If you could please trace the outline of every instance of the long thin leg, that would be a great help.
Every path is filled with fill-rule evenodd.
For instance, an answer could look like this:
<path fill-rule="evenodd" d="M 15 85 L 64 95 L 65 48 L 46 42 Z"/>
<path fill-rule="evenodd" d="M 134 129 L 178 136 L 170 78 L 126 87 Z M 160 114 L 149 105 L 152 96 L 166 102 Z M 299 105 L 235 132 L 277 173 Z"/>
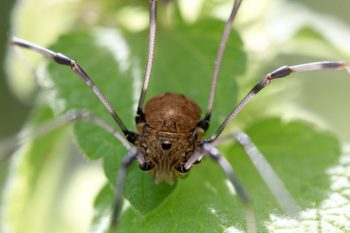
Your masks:
<path fill-rule="evenodd" d="M 202 150 L 196 151 L 183 166 L 182 172 L 186 172 L 189 171 L 193 164 L 201 160 L 204 154 L 207 154 L 218 163 L 223 170 L 234 187 L 237 194 L 244 206 L 247 225 L 247 232 L 252 233 L 256 232 L 256 228 L 255 215 L 252 206 L 251 202 L 246 192 L 241 184 L 234 174 L 233 169 L 227 160 L 220 153 L 216 148 L 209 143 L 204 142 L 202 146 Z"/>
<path fill-rule="evenodd" d="M 243 204 L 245 209 L 245 213 L 247 228 L 247 232 L 252 233 L 256 232 L 256 224 L 254 210 L 253 210 L 251 202 L 246 192 L 241 184 L 234 174 L 233 168 L 231 166 L 224 156 L 222 156 L 218 150 L 213 146 L 209 143 L 204 143 L 202 147 L 205 153 L 206 153 L 220 165 L 223 170 L 234 187 L 238 196 Z"/>
<path fill-rule="evenodd" d="M 284 66 L 268 74 L 258 83 L 254 86 L 251 90 L 237 106 L 233 110 L 218 128 L 214 134 L 206 141 L 211 142 L 215 141 L 225 128 L 250 101 L 256 94 L 269 84 L 270 84 L 272 80 L 286 77 L 293 73 L 310 71 L 330 69 L 339 70 L 346 70 L 350 75 L 350 67 L 343 62 L 333 61 L 321 61 L 323 62 L 318 62 L 302 64 L 293 66 Z"/>
<path fill-rule="evenodd" d="M 14 45 L 32 50 L 52 59 L 57 63 L 62 65 L 66 65 L 70 66 L 73 71 L 80 77 L 83 79 L 83 80 L 89 87 L 102 103 L 108 111 L 120 128 L 129 141 L 132 143 L 136 140 L 136 134 L 128 130 L 120 118 L 117 114 L 113 109 L 111 105 L 108 101 L 100 91 L 88 75 L 83 69 L 80 65 L 70 58 L 64 55 L 39 46 L 31 43 L 22 39 L 14 37 L 11 42 Z"/>
<path fill-rule="evenodd" d="M 156 31 L 156 24 L 157 4 L 157 0 L 149 0 L 150 10 L 150 24 L 149 35 L 148 54 L 148 58 L 147 62 L 146 69 L 143 86 L 142 89 L 140 96 L 137 110 L 137 114 L 143 117 L 143 106 L 144 100 L 147 90 L 150 78 L 153 60 L 154 52 L 155 37 Z"/>
<path fill-rule="evenodd" d="M 288 191 L 281 180 L 270 165 L 263 155 L 251 140 L 248 135 L 242 132 L 238 132 L 233 135 L 233 137 L 241 146 L 245 151 L 252 162 L 258 171 L 271 192 L 278 203 L 283 210 L 292 217 L 296 217 L 298 215 L 299 209 L 298 205 L 296 203 L 293 198 Z"/>
<path fill-rule="evenodd" d="M 212 79 L 211 86 L 210 95 L 207 107 L 207 112 L 205 118 L 207 120 L 211 119 L 210 118 L 214 102 L 216 90 L 218 76 L 222 60 L 223 55 L 225 50 L 230 33 L 232 29 L 232 25 L 238 10 L 242 1 L 243 0 L 235 0 L 233 6 L 232 10 L 228 19 L 225 26 L 222 36 L 220 44 L 215 62 L 214 71 Z"/>
<path fill-rule="evenodd" d="M 116 230 L 117 226 L 122 207 L 123 202 L 122 195 L 124 188 L 126 174 L 130 165 L 131 165 L 135 158 L 137 158 L 139 154 L 139 152 L 136 147 L 131 147 L 127 155 L 123 160 L 122 164 L 118 173 L 118 178 L 116 184 L 116 191 L 113 204 L 113 212 L 110 220 L 109 233 L 116 232 Z"/>
<path fill-rule="evenodd" d="M 300 210 L 299 207 L 284 185 L 282 181 L 265 158 L 264 156 L 246 133 L 239 131 L 239 132 L 221 137 L 212 143 L 213 146 L 219 145 L 225 141 L 234 139 L 235 141 L 239 143 L 246 153 L 270 190 L 276 200 L 280 206 L 286 213 L 292 217 L 297 216 Z"/>
<path fill-rule="evenodd" d="M 35 139 L 48 133 L 65 125 L 74 121 L 82 120 L 92 122 L 114 135 L 114 137 L 122 143 L 126 149 L 130 149 L 130 144 L 126 141 L 124 137 L 115 130 L 115 128 L 103 120 L 87 112 L 70 112 L 53 120 L 46 123 L 35 129 L 35 131 L 29 131 L 31 132 L 26 131 L 19 133 L 19 134 L 0 142 L 0 160 L 17 148 L 22 145 L 30 139 Z"/>

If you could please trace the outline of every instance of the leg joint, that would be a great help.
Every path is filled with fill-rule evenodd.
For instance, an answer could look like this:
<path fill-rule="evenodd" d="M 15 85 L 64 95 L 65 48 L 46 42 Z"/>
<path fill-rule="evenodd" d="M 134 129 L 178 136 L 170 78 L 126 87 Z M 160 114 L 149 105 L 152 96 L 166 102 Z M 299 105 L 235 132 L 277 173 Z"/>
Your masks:
<path fill-rule="evenodd" d="M 53 56 L 54 61 L 58 63 L 63 65 L 67 65 L 71 66 L 72 64 L 72 59 L 71 59 L 64 55 L 60 53 L 56 53 L 54 57 Z"/>
<path fill-rule="evenodd" d="M 134 132 L 126 130 L 126 131 L 123 132 L 126 138 L 130 143 L 134 144 L 137 139 L 138 135 Z"/>

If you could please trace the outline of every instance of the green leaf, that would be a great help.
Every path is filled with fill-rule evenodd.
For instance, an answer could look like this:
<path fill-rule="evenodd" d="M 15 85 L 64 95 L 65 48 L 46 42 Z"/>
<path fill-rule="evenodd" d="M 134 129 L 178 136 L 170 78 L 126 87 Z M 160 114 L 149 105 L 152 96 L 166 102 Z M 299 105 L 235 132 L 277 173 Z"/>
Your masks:
<path fill-rule="evenodd" d="M 307 123 L 295 121 L 287 123 L 282 122 L 276 118 L 256 122 L 245 130 L 251 136 L 252 140 L 258 147 L 284 183 L 285 185 L 302 209 L 305 209 L 313 207 L 318 208 L 320 204 L 329 192 L 330 184 L 330 178 L 326 170 L 337 163 L 341 154 L 337 140 L 330 133 L 317 130 Z M 236 170 L 238 176 L 247 188 L 248 192 L 253 200 L 261 226 L 269 219 L 271 214 L 284 215 L 279 209 L 266 186 L 262 181 L 256 170 L 252 165 L 247 156 L 243 155 L 243 157 L 233 156 L 228 158 Z M 229 149 L 225 154 L 230 154 L 234 155 L 243 152 L 238 146 Z"/>
<path fill-rule="evenodd" d="M 159 28 L 156 41 L 155 58 L 152 74 L 153 78 L 150 82 L 148 99 L 156 95 L 166 92 L 175 92 L 184 94 L 197 102 L 204 113 L 206 109 L 209 95 L 211 78 L 213 73 L 214 63 L 219 45 L 223 28 L 223 23 L 211 20 L 202 20 L 191 26 L 180 24 L 170 28 Z M 237 88 L 236 79 L 238 75 L 244 73 L 246 62 L 246 58 L 242 48 L 242 43 L 238 35 L 233 31 L 229 40 L 219 75 L 218 90 L 219 95 L 216 96 L 216 104 L 213 111 L 214 114 L 211 123 L 211 129 L 214 130 L 222 121 L 232 109 L 237 101 Z M 140 58 L 145 60 L 146 56 L 145 42 L 147 41 L 147 32 L 142 36 L 128 35 L 128 41 L 131 45 L 132 51 Z"/>
<path fill-rule="evenodd" d="M 132 35 L 115 30 L 97 29 L 90 32 L 79 32 L 66 35 L 59 40 L 52 48 L 76 59 L 91 77 L 101 91 L 111 103 L 129 129 L 134 130 L 133 122 L 134 112 L 142 81 L 142 72 L 146 59 L 147 32 L 136 35 Z M 201 106 L 205 106 L 209 93 L 210 80 L 212 71 L 212 61 L 215 56 L 221 33 L 221 29 L 216 26 L 221 24 L 214 21 L 210 21 L 192 26 L 182 25 L 169 29 L 159 30 L 159 41 L 164 41 L 157 44 L 155 63 L 148 97 L 168 91 L 179 92 L 183 93 L 198 101 Z M 73 109 L 87 110 L 115 125 L 102 105 L 85 84 L 66 67 L 60 67 L 52 63 L 49 67 L 49 72 L 53 82 L 53 92 L 58 99 L 53 103 L 56 109 L 62 108 L 66 111 Z M 126 151 L 114 137 L 90 123 L 80 122 L 75 128 L 76 135 L 80 146 L 87 156 L 92 159 L 102 158 L 105 173 L 111 184 L 115 184 L 116 176 L 122 158 L 126 155 Z M 234 32 L 228 46 L 227 54 L 234 62 L 227 61 L 223 63 L 218 91 L 223 95 L 216 100 L 221 106 L 214 109 L 213 124 L 213 130 L 230 110 L 236 101 L 237 88 L 234 77 L 243 71 L 245 66 L 245 57 L 241 49 L 241 43 L 237 36 Z M 126 198 L 142 213 L 146 213 L 152 210 L 165 200 L 174 187 L 165 184 L 155 185 L 151 177 L 141 172 L 135 165 L 130 170 L 127 180 L 127 185 L 124 193 Z"/>
<path fill-rule="evenodd" d="M 175 186 L 155 185 L 152 177 L 138 169 L 135 163 L 128 173 L 124 194 L 130 205 L 123 213 L 119 226 L 121 231 L 134 232 L 165 232 L 170 230 L 176 232 L 220 232 L 230 227 L 245 230 L 245 222 L 242 205 L 231 192 L 225 176 L 216 164 L 205 159 L 200 165 L 194 167 L 188 176 L 179 180 Z M 65 35 L 51 48 L 76 59 L 87 72 L 121 117 L 129 129 L 134 129 L 133 118 L 141 84 L 146 57 L 147 31 L 136 35 L 109 29 L 97 29 L 90 32 L 78 32 Z M 284 124 L 275 118 L 253 125 L 247 130 L 285 183 L 287 187 L 303 208 L 308 208 L 321 203 L 329 190 L 329 180 L 325 172 L 328 167 L 336 162 L 340 154 L 336 140 L 332 136 L 317 131 L 305 123 Z M 171 91 L 183 93 L 197 101 L 201 107 L 205 108 L 209 90 L 212 67 L 221 33 L 217 22 L 209 21 L 189 26 L 180 24 L 170 28 L 160 28 L 158 34 L 155 61 L 147 99 L 163 92 Z M 110 185 L 102 190 L 96 201 L 97 212 L 93 224 L 92 229 L 103 223 L 109 215 L 117 172 L 121 161 L 127 152 L 114 137 L 90 123 L 81 122 L 75 126 L 76 137 L 81 148 L 90 159 L 102 159 L 105 173 L 109 180 Z M 54 103 L 65 111 L 73 109 L 87 110 L 113 124 L 111 118 L 98 100 L 80 79 L 65 67 L 59 67 L 55 64 L 50 64 L 49 71 L 57 99 Z M 225 155 L 236 155 L 229 158 L 253 200 L 258 219 L 259 231 L 266 231 L 266 224 L 270 219 L 271 212 L 281 217 L 281 212 L 257 173 L 242 151 L 236 146 L 222 148 Z M 230 59 L 224 60 L 218 88 L 219 93 L 214 111 L 211 130 L 214 130 L 236 103 L 237 88 L 234 78 L 245 70 L 245 57 L 241 50 L 241 42 L 234 32 L 225 55 Z"/>
<path fill-rule="evenodd" d="M 127 208 L 122 216 L 119 228 L 120 232 L 139 232 L 141 228 L 143 232 L 223 232 L 228 229 L 245 231 L 244 209 L 235 194 L 233 194 L 225 176 L 216 163 L 205 158 L 202 163 L 193 167 L 188 176 L 180 180 L 175 190 L 160 206 L 147 215 L 140 214 L 131 206 Z M 336 139 L 328 133 L 316 130 L 308 124 L 301 122 L 284 123 L 275 118 L 260 121 L 250 126 L 247 130 L 253 140 L 258 146 L 303 210 L 310 208 L 321 208 L 321 201 L 330 193 L 330 178 L 326 171 L 338 162 L 340 153 L 338 144 Z M 238 177 L 250 195 L 257 217 L 259 232 L 268 232 L 267 227 L 271 227 L 272 215 L 281 217 L 285 216 L 275 202 L 270 192 L 247 157 L 238 145 L 232 146 L 232 142 L 223 146 L 221 151 L 229 160 L 236 171 Z M 97 201 L 97 206 L 101 206 L 105 202 L 111 201 L 113 195 L 111 189 L 104 189 Z M 287 228 L 282 223 L 274 222 L 277 226 L 275 230 Z M 100 213 L 108 213 L 106 206 L 104 210 L 98 209 Z M 307 221 L 307 215 L 300 220 Z M 95 224 L 101 222 L 102 217 L 99 222 L 95 219 Z M 102 200 L 106 196 L 110 197 Z"/>

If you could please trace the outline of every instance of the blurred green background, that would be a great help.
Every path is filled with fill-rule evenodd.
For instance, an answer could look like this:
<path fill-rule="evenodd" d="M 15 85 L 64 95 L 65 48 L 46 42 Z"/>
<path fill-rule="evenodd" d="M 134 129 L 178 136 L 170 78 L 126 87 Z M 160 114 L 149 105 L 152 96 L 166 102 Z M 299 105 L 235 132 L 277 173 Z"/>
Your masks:
<path fill-rule="evenodd" d="M 1 2 L 0 17 L 1 26 L 0 29 L 0 62 L 1 66 L 0 73 L 0 103 L 1 109 L 0 120 L 1 124 L 0 131 L 0 138 L 3 138 L 11 134 L 13 134 L 20 129 L 22 124 L 26 117 L 29 109 L 29 106 L 20 102 L 11 92 L 8 88 L 7 82 L 5 76 L 4 64 L 5 54 L 8 48 L 8 41 L 10 22 L 10 16 L 12 8 L 16 1 L 8 0 L 4 0 Z"/>

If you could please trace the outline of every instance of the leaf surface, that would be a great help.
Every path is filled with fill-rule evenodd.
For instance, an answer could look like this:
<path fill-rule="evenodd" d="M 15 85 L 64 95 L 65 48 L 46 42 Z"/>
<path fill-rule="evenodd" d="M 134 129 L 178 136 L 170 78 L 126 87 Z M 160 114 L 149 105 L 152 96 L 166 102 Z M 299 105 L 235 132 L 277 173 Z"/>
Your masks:
<path fill-rule="evenodd" d="M 133 121 L 135 109 L 143 77 L 143 67 L 146 55 L 147 33 L 132 35 L 115 30 L 97 29 L 92 32 L 82 32 L 70 34 L 63 37 L 51 49 L 62 52 L 78 61 L 110 102 L 128 128 L 134 130 Z M 155 64 L 152 75 L 154 79 L 150 84 L 149 96 L 169 91 L 184 93 L 197 101 L 204 107 L 208 98 L 212 64 L 220 37 L 220 31 L 213 26 L 215 21 L 208 22 L 194 26 L 180 25 L 172 29 L 164 30 L 159 30 L 159 40 L 164 42 L 157 44 Z M 49 69 L 50 76 L 53 83 L 53 93 L 57 98 L 53 105 L 60 107 L 65 111 L 73 109 L 80 110 L 87 110 L 115 125 L 108 113 L 86 85 L 66 67 L 57 67 L 57 64 L 50 64 Z M 116 139 L 112 136 L 90 123 L 80 122 L 75 129 L 78 142 L 87 156 L 92 159 L 102 158 L 105 172 L 111 184 L 115 183 L 117 171 L 122 158 L 126 155 L 126 151 Z M 140 212 L 146 213 L 157 207 L 175 187 L 164 184 L 155 185 L 152 178 L 147 174 L 141 172 L 136 166 L 132 166 L 126 182 L 125 196 Z M 236 34 L 230 40 L 227 55 L 234 59 L 234 66 L 227 60 L 223 65 L 222 76 L 217 90 L 230 101 L 225 101 L 219 97 L 217 102 L 223 104 L 214 110 L 213 122 L 214 128 L 231 109 L 236 100 L 237 88 L 234 78 L 244 70 L 245 57 L 241 49 L 241 43 Z"/>

